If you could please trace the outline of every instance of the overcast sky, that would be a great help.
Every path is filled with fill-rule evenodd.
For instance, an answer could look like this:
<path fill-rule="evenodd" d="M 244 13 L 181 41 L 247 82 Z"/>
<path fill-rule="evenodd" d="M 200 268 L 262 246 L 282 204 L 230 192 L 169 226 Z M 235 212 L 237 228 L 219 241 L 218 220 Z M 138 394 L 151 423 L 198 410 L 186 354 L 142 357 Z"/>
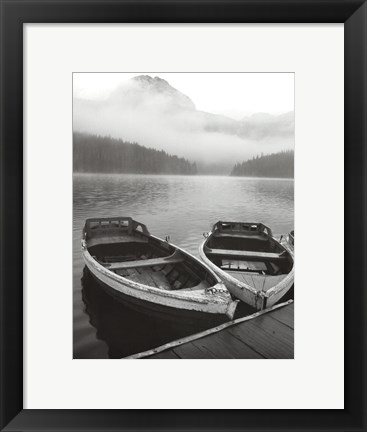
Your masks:
<path fill-rule="evenodd" d="M 238 120 L 255 113 L 267 113 L 277 115 L 294 110 L 294 73 L 167 73 L 142 72 L 138 73 L 73 73 L 73 94 L 75 98 L 92 99 L 104 99 L 122 83 L 137 75 L 143 75 L 157 76 L 168 81 L 170 85 L 188 96 L 194 103 L 197 109 L 212 113 L 225 115 Z"/>

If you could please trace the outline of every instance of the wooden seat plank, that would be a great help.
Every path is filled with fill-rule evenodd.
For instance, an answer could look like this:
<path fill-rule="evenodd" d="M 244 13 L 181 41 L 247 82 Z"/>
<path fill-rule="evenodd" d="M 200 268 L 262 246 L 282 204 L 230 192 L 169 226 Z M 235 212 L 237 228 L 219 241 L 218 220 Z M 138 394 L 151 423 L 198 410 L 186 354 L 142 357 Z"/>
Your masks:
<path fill-rule="evenodd" d="M 100 244 L 119 243 L 148 243 L 148 238 L 144 238 L 126 234 L 126 235 L 122 234 L 118 234 L 112 237 L 111 232 L 107 234 L 105 231 L 101 230 L 100 232 L 93 233 L 93 236 L 87 240 L 88 247 L 89 246 L 93 245 L 93 242 L 96 241 Z"/>
<path fill-rule="evenodd" d="M 137 260 L 124 262 L 120 262 L 109 264 L 103 264 L 109 270 L 115 270 L 131 268 L 144 267 L 152 267 L 158 265 L 170 264 L 174 264 L 179 263 L 184 261 L 184 258 L 179 256 L 173 256 L 169 257 L 164 257 L 142 260 Z"/>
<path fill-rule="evenodd" d="M 257 259 L 262 259 L 260 258 L 269 259 L 284 259 L 284 257 L 280 254 L 267 252 L 247 251 L 236 250 L 218 249 L 209 249 L 209 247 L 206 251 L 207 254 L 213 255 L 230 256 L 243 257 Z"/>
<path fill-rule="evenodd" d="M 217 232 L 213 237 L 215 238 L 220 237 L 224 238 L 227 237 L 232 238 L 236 238 L 245 239 L 243 238 L 249 239 L 253 239 L 261 241 L 268 242 L 269 240 L 267 237 L 255 234 L 249 234 L 248 232 L 240 233 L 229 233 Z"/>
<path fill-rule="evenodd" d="M 272 276 L 270 275 L 266 276 L 265 283 L 263 290 L 266 291 L 267 291 L 278 284 L 281 281 L 288 275 L 284 274 L 282 275 Z"/>

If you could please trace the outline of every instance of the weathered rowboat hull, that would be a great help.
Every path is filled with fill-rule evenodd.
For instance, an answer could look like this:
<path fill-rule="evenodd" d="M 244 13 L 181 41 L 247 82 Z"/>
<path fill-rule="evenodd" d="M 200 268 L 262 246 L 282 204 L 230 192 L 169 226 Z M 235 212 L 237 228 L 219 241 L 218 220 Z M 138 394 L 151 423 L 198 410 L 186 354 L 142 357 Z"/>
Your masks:
<path fill-rule="evenodd" d="M 158 320 L 161 325 L 166 324 L 167 327 L 174 325 L 174 328 L 184 330 L 192 329 L 192 333 L 203 327 L 212 327 L 224 322 L 228 322 L 228 316 L 223 314 L 216 314 L 194 311 L 196 310 L 181 309 L 165 306 L 160 303 L 147 302 L 131 296 L 125 295 L 122 291 L 117 291 L 108 285 L 104 283 L 94 275 L 85 266 L 85 272 L 88 272 L 88 277 L 93 279 L 97 285 L 97 288 L 104 291 L 113 299 L 134 313 L 134 317 L 143 315 L 145 320 L 149 319 L 153 320 L 156 326 Z M 89 279 L 89 284 L 87 289 L 89 289 L 91 283 Z M 94 289 L 96 289 L 96 285 L 94 285 Z"/>
<path fill-rule="evenodd" d="M 104 267 L 100 267 L 94 263 L 92 258 L 85 255 L 84 258 L 85 263 L 92 275 L 104 284 L 118 292 L 145 302 L 153 303 L 171 308 L 188 310 L 200 312 L 226 315 L 232 319 L 237 305 L 233 300 L 228 304 L 224 302 L 207 301 L 204 296 L 199 296 L 195 299 L 191 296 L 184 296 L 170 295 L 170 292 L 157 293 L 153 288 L 146 285 L 138 284 L 131 281 L 127 282 L 121 280 L 122 276 L 112 276 L 108 270 L 106 271 Z"/>
<path fill-rule="evenodd" d="M 205 240 L 199 247 L 199 254 L 203 261 L 219 276 L 233 296 L 237 298 L 258 310 L 261 310 L 272 306 L 280 300 L 291 288 L 294 284 L 294 257 L 292 249 L 283 247 L 272 235 L 271 230 L 262 224 L 227 222 L 223 223 L 239 227 L 240 226 L 254 227 L 254 231 L 250 231 L 245 234 L 249 238 L 261 235 L 276 245 L 285 252 L 292 263 L 291 270 L 285 275 L 279 276 L 277 283 L 265 290 L 264 287 L 270 278 L 265 275 L 261 276 L 264 284 L 263 289 L 256 287 L 244 281 L 253 279 L 250 274 L 245 271 L 241 272 L 237 272 L 236 277 L 232 276 L 235 272 L 231 274 L 214 263 L 209 259 L 208 246 L 217 233 L 218 224 L 223 224 L 219 221 L 208 234 Z M 276 255 L 259 252 L 253 253 L 254 257 L 257 253 L 259 255 L 255 258 L 259 261 L 263 255 L 264 260 L 269 256 Z M 227 250 L 230 258 L 236 257 L 237 251 Z M 244 235 L 240 229 L 234 235 L 239 236 Z M 223 250 L 222 258 L 225 257 L 225 250 Z M 239 260 L 242 252 L 238 251 Z M 231 235 L 229 232 L 228 236 L 230 239 Z M 241 279 L 238 275 L 242 275 L 242 281 Z M 247 254 L 251 255 L 252 251 Z M 248 274 L 249 278 L 245 279 Z"/>
<path fill-rule="evenodd" d="M 110 269 L 101 263 L 91 255 L 88 249 L 88 242 L 94 246 L 109 244 L 110 242 L 118 244 L 121 238 L 124 227 L 116 228 L 113 224 L 109 232 L 108 225 L 105 225 L 106 235 L 100 235 L 95 239 L 88 237 L 88 230 L 84 230 L 82 245 L 82 252 L 84 261 L 88 269 L 96 279 L 116 292 L 144 303 L 158 305 L 171 309 L 173 314 L 175 310 L 198 312 L 208 314 L 214 314 L 226 316 L 231 319 L 233 318 L 238 302 L 232 299 L 227 289 L 215 274 L 195 257 L 178 247 L 169 243 L 169 248 L 174 250 L 184 257 L 187 263 L 191 261 L 203 267 L 210 275 L 215 277 L 215 284 L 207 290 L 207 288 L 190 290 L 191 289 L 174 290 L 170 291 L 160 289 L 156 287 L 134 281 L 112 271 L 113 264 L 110 265 Z M 122 221 L 135 222 L 130 218 L 104 218 L 102 219 L 90 219 L 86 222 L 97 222 L 101 221 L 113 223 Z M 142 238 L 146 237 L 156 242 L 167 247 L 167 243 L 157 237 L 150 235 L 147 231 L 136 233 Z M 143 224 L 137 223 L 138 226 L 142 226 L 146 229 Z M 164 263 L 164 258 L 162 258 L 160 263 Z M 168 256 L 167 263 L 171 263 L 170 262 Z"/>

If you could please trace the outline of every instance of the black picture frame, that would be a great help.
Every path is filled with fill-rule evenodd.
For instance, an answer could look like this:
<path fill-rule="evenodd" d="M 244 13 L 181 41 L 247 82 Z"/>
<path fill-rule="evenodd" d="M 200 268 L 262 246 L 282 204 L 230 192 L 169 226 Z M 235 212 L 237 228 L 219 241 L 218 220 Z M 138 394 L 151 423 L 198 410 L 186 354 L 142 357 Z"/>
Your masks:
<path fill-rule="evenodd" d="M 1 201 L 0 263 L 1 267 L 1 344 L 0 349 L 1 361 L 0 428 L 5 431 L 68 430 L 174 430 L 187 431 L 210 430 L 270 430 L 343 430 L 366 431 L 366 207 L 366 154 L 367 7 L 365 1 L 357 0 L 223 0 L 118 1 L 86 0 L 66 1 L 0 0 L 1 26 Z M 23 23 L 155 23 L 344 23 L 345 43 L 345 238 L 345 409 L 339 410 L 99 410 L 23 410 L 23 156 Z M 326 220 L 320 230 L 328 228 Z M 324 308 L 333 307 L 332 302 Z"/>

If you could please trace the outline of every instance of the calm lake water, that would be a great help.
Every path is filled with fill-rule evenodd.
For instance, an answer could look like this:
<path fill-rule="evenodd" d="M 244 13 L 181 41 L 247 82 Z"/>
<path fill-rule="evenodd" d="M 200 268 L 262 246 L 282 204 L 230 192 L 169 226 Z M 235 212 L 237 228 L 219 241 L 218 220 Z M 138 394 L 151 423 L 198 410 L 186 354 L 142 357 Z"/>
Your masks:
<path fill-rule="evenodd" d="M 74 174 L 73 217 L 73 342 L 74 358 L 119 358 L 138 352 L 143 351 L 203 329 L 198 327 L 195 323 L 162 322 L 156 317 L 150 317 L 130 308 L 105 292 L 84 269 L 80 246 L 81 230 L 87 217 L 130 216 L 146 225 L 151 233 L 162 238 L 169 234 L 171 242 L 180 246 L 198 257 L 198 246 L 203 240 L 202 233 L 209 230 L 217 220 L 230 220 L 254 222 L 262 222 L 271 227 L 276 238 L 294 228 L 294 181 L 286 179 L 269 179 L 199 176 L 98 175 Z"/>

